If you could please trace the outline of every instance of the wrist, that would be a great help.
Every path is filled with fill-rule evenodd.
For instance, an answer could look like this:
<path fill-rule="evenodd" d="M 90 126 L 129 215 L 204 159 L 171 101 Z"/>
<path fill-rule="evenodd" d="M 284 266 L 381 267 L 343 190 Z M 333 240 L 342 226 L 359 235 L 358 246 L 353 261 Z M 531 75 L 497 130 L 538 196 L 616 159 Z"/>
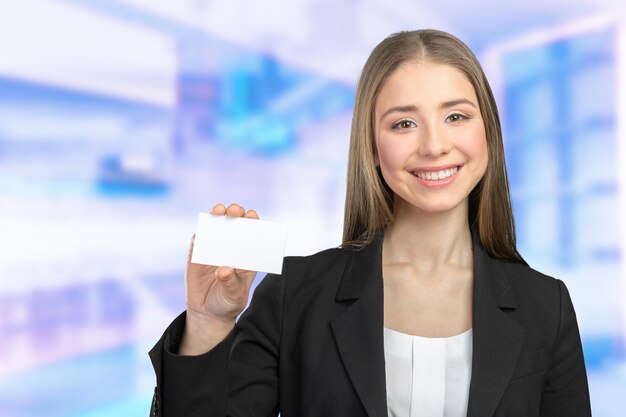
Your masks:
<path fill-rule="evenodd" d="M 216 317 L 187 310 L 186 321 L 180 345 L 178 354 L 183 355 L 199 355 L 208 352 L 225 339 L 235 326 L 235 319 Z"/>

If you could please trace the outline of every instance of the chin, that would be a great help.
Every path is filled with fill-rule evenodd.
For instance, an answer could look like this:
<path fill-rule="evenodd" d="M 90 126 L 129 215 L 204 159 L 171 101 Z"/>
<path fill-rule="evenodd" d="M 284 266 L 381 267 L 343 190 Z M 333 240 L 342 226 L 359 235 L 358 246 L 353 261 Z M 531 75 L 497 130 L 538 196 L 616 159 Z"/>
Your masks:
<path fill-rule="evenodd" d="M 451 212 L 456 208 L 459 206 L 457 205 L 439 205 L 441 206 L 429 207 L 421 208 L 421 210 L 427 213 L 432 214 L 444 213 Z"/>
<path fill-rule="evenodd" d="M 409 207 L 402 207 L 409 212 L 420 212 L 433 215 L 436 214 L 441 214 L 454 211 L 455 209 L 459 209 L 462 205 L 463 201 L 447 201 L 431 202 L 426 203 L 422 202 L 416 203 L 407 202 L 405 199 L 405 204 Z"/>

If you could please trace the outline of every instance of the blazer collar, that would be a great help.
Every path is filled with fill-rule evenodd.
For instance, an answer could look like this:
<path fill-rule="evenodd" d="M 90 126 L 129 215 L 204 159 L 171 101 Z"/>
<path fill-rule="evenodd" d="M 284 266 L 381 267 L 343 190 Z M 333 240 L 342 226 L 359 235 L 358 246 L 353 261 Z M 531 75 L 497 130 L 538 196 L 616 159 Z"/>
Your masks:
<path fill-rule="evenodd" d="M 472 371 L 467 417 L 480 417 L 493 415 L 508 385 L 525 339 L 525 330 L 508 315 L 507 311 L 515 309 L 518 304 L 511 286 L 511 279 L 506 273 L 504 266 L 507 261 L 497 260 L 488 256 L 481 244 L 477 231 L 473 232 L 473 246 L 474 252 L 473 263 L 474 283 L 472 308 L 473 312 L 473 342 Z"/>
<path fill-rule="evenodd" d="M 332 320 L 331 326 L 340 354 L 355 388 L 369 416 L 387 416 L 386 395 L 385 377 L 383 325 L 384 321 L 382 262 L 382 232 L 374 241 L 360 250 L 351 251 L 349 263 L 336 294 L 336 301 L 341 302 L 353 301 L 344 311 Z M 515 309 L 517 304 L 510 281 L 503 268 L 503 262 L 489 257 L 480 242 L 477 230 L 472 229 L 474 286 L 473 293 L 473 348 L 472 371 L 467 417 L 492 416 L 510 380 L 524 340 L 525 331 L 507 315 L 506 310 Z"/>
<path fill-rule="evenodd" d="M 491 258 L 485 251 L 480 240 L 478 230 L 472 228 L 473 258 L 474 282 L 474 295 L 478 294 L 490 294 L 497 307 L 514 309 L 517 304 L 513 291 L 510 291 L 511 287 L 510 277 L 503 271 L 501 261 Z"/>
<path fill-rule="evenodd" d="M 359 250 L 351 250 L 350 259 L 344 276 L 337 291 L 336 301 L 344 301 L 358 299 L 362 293 L 378 288 L 382 288 L 382 252 L 383 234 L 381 231 L 374 241 Z M 514 309 L 517 304 L 513 291 L 510 291 L 510 279 L 503 271 L 498 261 L 489 257 L 481 244 L 477 228 L 471 228 L 473 251 L 473 265 L 475 281 L 474 293 L 489 294 L 498 307 Z"/>
<path fill-rule="evenodd" d="M 346 271 L 343 276 L 336 297 L 336 301 L 347 305 L 346 309 L 332 320 L 330 324 L 340 356 L 351 381 L 369 417 L 387 417 L 383 329 L 384 323 L 382 267 L 382 234 L 373 242 L 360 250 L 351 251 Z"/>
<path fill-rule="evenodd" d="M 344 276 L 341 281 L 336 297 L 336 301 L 344 301 L 357 299 L 364 293 L 377 288 L 381 289 L 383 285 L 382 276 L 382 252 L 383 234 L 381 231 L 373 242 L 358 250 L 354 249 L 349 249 L 350 253 L 350 258 Z"/>

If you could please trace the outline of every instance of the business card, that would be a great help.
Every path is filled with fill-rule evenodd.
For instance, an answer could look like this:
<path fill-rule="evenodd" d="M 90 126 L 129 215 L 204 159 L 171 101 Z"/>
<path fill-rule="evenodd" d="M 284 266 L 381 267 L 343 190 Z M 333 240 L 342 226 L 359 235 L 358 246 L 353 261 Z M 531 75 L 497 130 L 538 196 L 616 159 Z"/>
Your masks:
<path fill-rule="evenodd" d="M 281 273 L 287 237 L 287 225 L 260 220 L 203 213 L 199 213 L 191 262 L 201 264 L 220 266 L 230 266 L 234 268 L 273 273 Z"/>

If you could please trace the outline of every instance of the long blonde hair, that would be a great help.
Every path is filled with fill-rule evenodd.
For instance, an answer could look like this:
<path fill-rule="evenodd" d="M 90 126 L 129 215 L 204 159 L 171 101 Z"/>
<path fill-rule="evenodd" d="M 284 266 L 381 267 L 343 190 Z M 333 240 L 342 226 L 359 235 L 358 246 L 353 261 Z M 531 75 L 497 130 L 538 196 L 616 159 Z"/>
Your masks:
<path fill-rule="evenodd" d="M 482 117 L 484 121 L 488 148 L 488 164 L 486 173 L 470 194 L 468 218 L 470 227 L 477 228 L 481 242 L 488 254 L 494 257 L 525 263 L 516 247 L 515 227 L 510 198 L 499 115 L 491 89 L 480 64 L 469 48 L 457 38 L 445 32 L 430 29 L 396 33 L 388 37 L 375 47 L 364 66 L 357 86 L 351 130 L 346 199 L 344 216 L 343 247 L 361 247 L 372 241 L 393 220 L 393 203 L 394 195 L 375 165 L 376 153 L 374 130 L 374 106 L 383 84 L 392 72 L 405 62 L 413 60 L 422 60 L 438 64 L 449 65 L 464 74 L 473 86 L 476 92 Z"/>

